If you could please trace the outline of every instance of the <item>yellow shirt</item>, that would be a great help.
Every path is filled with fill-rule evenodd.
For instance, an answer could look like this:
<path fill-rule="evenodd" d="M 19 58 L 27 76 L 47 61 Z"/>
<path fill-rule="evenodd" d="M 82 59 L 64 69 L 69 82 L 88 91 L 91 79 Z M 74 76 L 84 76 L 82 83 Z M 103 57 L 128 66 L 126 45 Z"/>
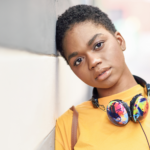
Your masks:
<path fill-rule="evenodd" d="M 98 108 L 93 108 L 92 102 L 91 101 L 87 101 L 77 106 L 76 109 L 77 110 L 79 114 L 78 123 L 77 142 L 74 148 L 74 150 L 149 150 L 148 145 L 146 139 L 142 130 L 139 123 L 135 123 L 131 121 L 126 125 L 122 127 L 119 127 L 112 124 L 109 120 L 106 113 Z M 71 150 L 71 132 L 73 112 L 70 110 L 66 111 L 61 117 L 58 118 L 56 123 L 55 144 L 55 150 Z M 111 100 L 120 99 L 128 103 L 128 105 L 129 105 L 132 98 L 137 94 L 142 93 L 142 95 L 146 96 L 145 92 L 144 94 L 144 88 L 139 85 L 137 85 L 125 91 L 111 96 L 100 98 L 98 99 L 99 103 L 105 106 L 106 109 L 107 105 Z M 142 123 L 142 125 L 150 143 L 150 110 L 146 118 Z"/>

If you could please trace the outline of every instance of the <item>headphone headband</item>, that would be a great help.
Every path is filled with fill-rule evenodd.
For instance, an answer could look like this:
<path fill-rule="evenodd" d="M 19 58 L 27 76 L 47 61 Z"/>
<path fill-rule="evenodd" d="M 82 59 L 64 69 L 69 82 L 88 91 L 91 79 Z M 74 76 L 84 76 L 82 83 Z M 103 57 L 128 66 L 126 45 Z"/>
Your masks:
<path fill-rule="evenodd" d="M 133 76 L 137 83 L 141 85 L 144 89 L 146 94 L 149 96 L 150 96 L 150 84 L 146 83 L 147 82 L 143 79 L 137 76 L 133 75 Z M 93 96 L 91 97 L 95 98 L 99 98 L 98 95 L 97 89 L 95 88 L 93 88 Z"/>

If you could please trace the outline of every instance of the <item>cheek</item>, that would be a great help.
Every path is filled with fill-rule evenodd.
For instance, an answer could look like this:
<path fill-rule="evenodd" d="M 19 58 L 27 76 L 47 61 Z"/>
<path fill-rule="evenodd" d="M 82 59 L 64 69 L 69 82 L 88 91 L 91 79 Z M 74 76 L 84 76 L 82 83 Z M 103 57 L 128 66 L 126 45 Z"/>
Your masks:
<path fill-rule="evenodd" d="M 126 62 L 124 61 L 124 56 L 123 53 L 120 53 L 120 52 L 116 53 L 116 55 L 113 56 L 112 60 L 115 66 L 117 66 L 120 67 L 124 65 L 124 62 Z M 120 53 L 120 54 L 119 54 Z"/>
<path fill-rule="evenodd" d="M 121 69 L 120 67 L 123 67 L 125 63 L 124 56 L 122 51 L 118 45 L 116 45 L 109 48 L 110 51 L 107 53 L 108 58 L 107 56 L 107 61 L 111 63 L 112 67 L 117 67 L 118 68 L 119 67 Z"/>
<path fill-rule="evenodd" d="M 76 76 L 82 80 L 83 80 L 85 76 L 84 72 L 85 73 L 84 69 L 79 69 L 77 70 L 73 70 L 73 71 L 76 75 Z"/>
<path fill-rule="evenodd" d="M 78 78 L 79 78 L 84 82 L 88 84 L 89 83 L 90 75 L 87 69 L 82 67 L 83 68 L 77 68 L 79 69 L 75 68 L 77 69 L 72 69 L 72 70 Z"/>

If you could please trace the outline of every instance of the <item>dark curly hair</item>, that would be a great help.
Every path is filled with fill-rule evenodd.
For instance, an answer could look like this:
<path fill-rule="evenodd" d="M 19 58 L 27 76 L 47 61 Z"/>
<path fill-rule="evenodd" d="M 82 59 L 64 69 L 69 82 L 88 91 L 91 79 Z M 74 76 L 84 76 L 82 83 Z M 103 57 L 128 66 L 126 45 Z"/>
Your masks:
<path fill-rule="evenodd" d="M 67 10 L 60 16 L 58 18 L 56 25 L 56 47 L 57 49 L 63 57 L 67 60 L 65 57 L 63 47 L 63 40 L 66 32 L 74 26 L 72 25 L 86 21 L 90 21 L 96 24 L 97 25 L 99 24 L 103 26 L 106 30 L 110 31 L 110 33 L 114 34 L 116 31 L 116 29 L 114 25 L 110 19 L 108 18 L 107 14 L 106 14 L 103 12 L 97 7 L 92 6 L 88 5 L 77 5 L 72 7 L 71 7 Z"/>

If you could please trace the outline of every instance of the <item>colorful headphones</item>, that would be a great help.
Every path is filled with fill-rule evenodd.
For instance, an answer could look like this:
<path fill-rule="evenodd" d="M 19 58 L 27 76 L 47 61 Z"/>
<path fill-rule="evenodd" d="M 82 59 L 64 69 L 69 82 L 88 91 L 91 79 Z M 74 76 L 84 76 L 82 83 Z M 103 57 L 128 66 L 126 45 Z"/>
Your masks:
<path fill-rule="evenodd" d="M 105 106 L 99 104 L 98 101 L 98 94 L 96 88 L 94 88 L 93 91 L 92 102 L 94 107 L 97 108 L 99 107 L 101 109 L 108 112 L 107 113 L 108 117 L 112 123 L 118 126 L 122 126 L 126 125 L 131 119 L 134 122 L 140 121 L 144 119 L 147 116 L 149 108 L 149 104 L 147 98 L 146 98 L 140 93 L 134 96 L 130 102 L 130 108 L 125 101 L 124 103 L 123 101 L 118 99 L 110 101 L 108 105 L 107 106 L 107 110 L 105 110 Z M 133 76 L 137 83 L 144 87 L 145 91 L 149 98 L 150 94 L 150 84 L 148 84 L 141 78 L 137 76 Z"/>

